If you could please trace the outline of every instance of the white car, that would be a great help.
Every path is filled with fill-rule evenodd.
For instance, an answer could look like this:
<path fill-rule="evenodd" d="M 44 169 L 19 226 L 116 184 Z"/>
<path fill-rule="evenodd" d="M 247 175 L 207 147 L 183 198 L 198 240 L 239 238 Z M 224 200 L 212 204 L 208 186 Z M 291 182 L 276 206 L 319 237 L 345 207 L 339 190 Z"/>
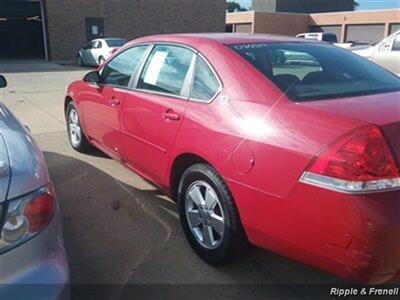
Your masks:
<path fill-rule="evenodd" d="M 399 76 L 400 76 L 400 31 L 397 31 L 374 46 L 364 47 L 365 48 L 356 47 L 349 49 L 353 52 L 359 55 L 369 59 L 374 62 L 378 64 Z"/>
<path fill-rule="evenodd" d="M 348 48 L 352 46 L 352 43 L 338 43 L 338 40 L 336 35 L 332 33 L 320 32 L 310 32 L 308 33 L 303 33 L 296 35 L 297 38 L 301 38 L 314 40 L 323 42 L 327 42 L 335 45 L 336 46 L 343 48 Z"/>
<path fill-rule="evenodd" d="M 78 50 L 77 57 L 77 64 L 80 66 L 98 66 L 104 63 L 115 51 L 126 43 L 126 40 L 117 38 L 105 38 L 101 39 L 96 39 L 90 42 L 82 48 Z"/>

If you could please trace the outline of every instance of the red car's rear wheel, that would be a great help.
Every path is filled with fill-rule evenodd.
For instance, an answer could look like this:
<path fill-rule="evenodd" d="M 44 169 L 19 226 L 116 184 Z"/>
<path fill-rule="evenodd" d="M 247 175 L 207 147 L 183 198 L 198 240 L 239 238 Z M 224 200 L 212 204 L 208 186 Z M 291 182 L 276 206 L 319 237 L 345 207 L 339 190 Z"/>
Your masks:
<path fill-rule="evenodd" d="M 200 257 L 208 263 L 215 265 L 227 263 L 234 257 L 242 255 L 248 247 L 247 239 L 245 235 L 231 194 L 222 179 L 212 167 L 206 164 L 195 164 L 186 170 L 181 179 L 178 196 L 179 202 L 181 223 L 186 236 L 191 246 Z"/>

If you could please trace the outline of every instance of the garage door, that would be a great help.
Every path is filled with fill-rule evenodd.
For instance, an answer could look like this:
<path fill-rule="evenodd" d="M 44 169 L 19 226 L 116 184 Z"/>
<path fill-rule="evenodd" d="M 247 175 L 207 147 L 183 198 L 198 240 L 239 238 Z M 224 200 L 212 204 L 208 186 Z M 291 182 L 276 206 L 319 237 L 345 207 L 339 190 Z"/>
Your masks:
<path fill-rule="evenodd" d="M 380 41 L 384 38 L 385 28 L 385 24 L 377 24 L 373 25 L 348 25 L 346 32 L 346 42 L 368 43 L 372 43 Z"/>
<path fill-rule="evenodd" d="M 235 27 L 235 32 L 238 33 L 252 33 L 252 24 L 250 23 L 246 23 L 242 24 L 236 24 Z"/>
<path fill-rule="evenodd" d="M 389 34 L 395 33 L 395 32 L 400 30 L 400 23 L 393 23 L 395 24 L 391 24 L 390 27 L 390 32 Z"/>
<path fill-rule="evenodd" d="M 342 33 L 342 26 L 340 25 L 330 25 L 326 26 L 310 26 L 310 32 L 322 32 L 331 33 L 336 35 L 338 41 L 342 40 L 341 39 Z"/>
<path fill-rule="evenodd" d="M 45 59 L 44 40 L 42 21 L 41 5 L 39 1 L 0 1 L 0 59 L 19 59 L 23 58 L 34 59 Z"/>

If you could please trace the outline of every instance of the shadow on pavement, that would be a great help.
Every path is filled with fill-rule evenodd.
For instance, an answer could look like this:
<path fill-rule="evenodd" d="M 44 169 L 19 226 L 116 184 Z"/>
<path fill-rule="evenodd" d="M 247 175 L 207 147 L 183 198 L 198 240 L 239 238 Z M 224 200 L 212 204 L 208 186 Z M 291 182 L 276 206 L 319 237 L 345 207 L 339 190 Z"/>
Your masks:
<path fill-rule="evenodd" d="M 164 196 L 156 188 L 139 189 L 118 180 L 104 171 L 78 159 L 52 152 L 45 152 L 52 180 L 55 186 L 62 213 L 65 245 L 70 265 L 72 294 L 72 299 L 202 299 L 206 298 L 231 299 L 314 299 L 318 292 L 318 299 L 329 298 L 329 288 L 335 284 L 342 284 L 337 279 L 296 263 L 274 254 L 255 249 L 247 256 L 226 266 L 215 268 L 206 264 L 197 257 L 187 244 L 179 223 L 176 204 Z"/>
<path fill-rule="evenodd" d="M 83 71 L 87 70 L 88 71 L 93 70 L 93 68 L 85 67 L 80 67 L 72 63 L 57 63 L 44 60 L 0 60 L 0 74 L 5 73 L 25 73 L 48 72 L 54 72 L 79 71 Z"/>

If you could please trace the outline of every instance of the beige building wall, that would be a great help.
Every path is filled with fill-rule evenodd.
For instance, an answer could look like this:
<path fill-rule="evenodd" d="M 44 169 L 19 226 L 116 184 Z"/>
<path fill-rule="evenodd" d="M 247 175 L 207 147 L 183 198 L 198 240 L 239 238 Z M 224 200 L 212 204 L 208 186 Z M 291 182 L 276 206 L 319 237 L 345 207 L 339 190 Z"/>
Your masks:
<path fill-rule="evenodd" d="M 400 23 L 400 10 L 396 9 L 392 10 L 380 10 L 374 11 L 352 12 L 321 13 L 315 14 L 272 13 L 250 11 L 238 13 L 227 13 L 226 20 L 227 25 L 234 25 L 233 28 L 241 23 L 251 24 L 251 33 L 267 33 L 271 34 L 296 35 L 304 32 L 308 32 L 311 26 L 342 26 L 341 35 L 337 38 L 343 42 L 345 41 L 347 28 L 352 25 L 373 25 L 380 24 L 384 26 L 384 32 L 382 38 L 388 35 L 392 24 L 397 28 Z"/>
<path fill-rule="evenodd" d="M 396 9 L 392 10 L 380 10 L 374 11 L 352 12 L 325 13 L 317 14 L 310 14 L 310 26 L 342 25 L 342 30 L 341 41 L 344 42 L 346 37 L 346 30 L 348 25 L 361 25 L 384 24 L 385 27 L 384 34 L 385 37 L 389 35 L 390 25 L 393 24 L 400 23 L 400 10 Z"/>

